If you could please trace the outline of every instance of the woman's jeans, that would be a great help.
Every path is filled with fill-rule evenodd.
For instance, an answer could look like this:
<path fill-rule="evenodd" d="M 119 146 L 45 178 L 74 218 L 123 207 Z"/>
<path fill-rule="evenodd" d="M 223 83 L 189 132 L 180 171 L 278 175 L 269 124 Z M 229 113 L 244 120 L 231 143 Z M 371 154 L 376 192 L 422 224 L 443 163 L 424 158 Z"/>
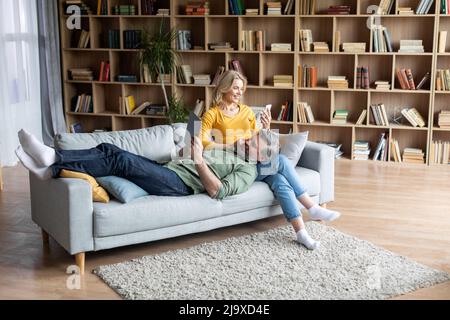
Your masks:
<path fill-rule="evenodd" d="M 86 150 L 62 150 L 56 151 L 58 160 L 52 167 L 53 177 L 58 178 L 62 169 L 85 173 L 94 177 L 115 176 L 124 178 L 139 186 L 151 195 L 166 196 L 182 196 L 189 195 L 193 193 L 192 189 L 185 185 L 175 172 L 149 159 L 123 150 L 111 144 L 103 143 L 94 148 Z"/>
<path fill-rule="evenodd" d="M 283 155 L 279 155 L 272 161 L 275 161 L 275 165 L 276 173 L 269 175 L 264 175 L 264 173 L 273 163 L 258 163 L 258 176 L 256 181 L 264 181 L 269 185 L 274 194 L 276 199 L 279 201 L 286 219 L 289 221 L 299 217 L 301 213 L 299 205 L 298 198 L 306 192 L 305 188 L 301 184 L 297 173 L 287 157 Z"/>

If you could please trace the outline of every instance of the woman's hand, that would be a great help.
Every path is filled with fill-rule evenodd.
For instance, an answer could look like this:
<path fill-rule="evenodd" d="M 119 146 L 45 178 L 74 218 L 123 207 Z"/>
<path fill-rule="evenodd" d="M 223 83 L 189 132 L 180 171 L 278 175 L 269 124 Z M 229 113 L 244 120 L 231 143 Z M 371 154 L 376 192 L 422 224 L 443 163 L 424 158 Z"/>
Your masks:
<path fill-rule="evenodd" d="M 270 124 L 272 119 L 271 114 L 272 113 L 268 110 L 264 110 L 264 111 L 261 115 L 261 123 L 263 128 L 266 129 L 270 129 Z"/>
<path fill-rule="evenodd" d="M 199 137 L 193 137 L 191 140 L 191 158 L 194 162 L 196 164 L 202 164 L 203 162 L 203 146 L 201 141 Z"/>

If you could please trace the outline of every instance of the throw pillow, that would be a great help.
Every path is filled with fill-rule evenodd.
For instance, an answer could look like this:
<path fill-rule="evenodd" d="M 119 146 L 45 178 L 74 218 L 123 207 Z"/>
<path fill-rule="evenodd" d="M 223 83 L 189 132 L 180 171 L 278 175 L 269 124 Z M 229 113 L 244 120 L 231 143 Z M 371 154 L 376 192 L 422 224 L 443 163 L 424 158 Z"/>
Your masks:
<path fill-rule="evenodd" d="M 297 166 L 301 156 L 306 144 L 308 137 L 308 132 L 300 132 L 302 133 L 288 134 L 279 134 L 280 148 L 280 153 L 286 156 L 290 161 L 294 167 Z"/>
<path fill-rule="evenodd" d="M 85 180 L 89 183 L 90 183 L 92 187 L 92 191 L 93 201 L 96 202 L 108 203 L 110 200 L 109 196 L 105 189 L 102 188 L 97 182 L 95 178 L 89 175 L 84 173 L 71 171 L 63 169 L 60 173 L 60 177 L 63 178 L 72 178 Z"/>
<path fill-rule="evenodd" d="M 118 200 L 123 203 L 127 203 L 137 198 L 143 197 L 149 195 L 147 192 L 135 184 L 126 179 L 120 177 L 114 176 L 108 176 L 106 177 L 101 177 L 97 178 L 98 183 L 104 188 L 112 195 Z"/>

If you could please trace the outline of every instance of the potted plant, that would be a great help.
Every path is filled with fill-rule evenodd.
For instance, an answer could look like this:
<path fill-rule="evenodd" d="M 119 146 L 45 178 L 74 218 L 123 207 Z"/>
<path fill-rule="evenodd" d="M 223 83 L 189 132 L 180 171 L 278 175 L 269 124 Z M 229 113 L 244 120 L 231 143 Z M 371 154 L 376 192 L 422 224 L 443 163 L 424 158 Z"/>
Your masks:
<path fill-rule="evenodd" d="M 185 106 L 182 100 L 174 96 L 170 96 L 169 99 L 169 107 L 167 111 L 167 115 L 169 119 L 170 123 L 179 123 L 186 122 L 188 117 L 189 112 L 187 108 Z"/>
<path fill-rule="evenodd" d="M 145 66 L 148 70 L 153 80 L 154 79 L 159 79 L 163 93 L 167 110 L 167 112 L 170 112 L 170 105 L 165 86 L 163 74 L 172 74 L 178 64 L 179 58 L 178 54 L 172 46 L 173 43 L 177 36 L 177 30 L 174 28 L 167 30 L 164 27 L 164 19 L 162 19 L 160 25 L 159 30 L 153 33 L 146 31 L 142 32 L 141 47 L 142 51 L 140 59 L 140 63 L 142 68 Z"/>

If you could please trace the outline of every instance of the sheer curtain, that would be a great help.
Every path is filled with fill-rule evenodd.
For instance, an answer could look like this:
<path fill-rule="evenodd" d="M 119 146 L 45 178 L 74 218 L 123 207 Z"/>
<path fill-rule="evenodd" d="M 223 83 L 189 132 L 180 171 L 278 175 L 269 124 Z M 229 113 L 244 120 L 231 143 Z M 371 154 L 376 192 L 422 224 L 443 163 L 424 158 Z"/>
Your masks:
<path fill-rule="evenodd" d="M 4 166 L 11 166 L 18 163 L 14 151 L 18 144 L 17 131 L 24 128 L 42 140 L 42 132 L 40 98 L 40 78 L 38 36 L 36 6 L 36 0 L 0 0 L 0 63 L 1 67 L 0 75 L 0 164 Z"/>

